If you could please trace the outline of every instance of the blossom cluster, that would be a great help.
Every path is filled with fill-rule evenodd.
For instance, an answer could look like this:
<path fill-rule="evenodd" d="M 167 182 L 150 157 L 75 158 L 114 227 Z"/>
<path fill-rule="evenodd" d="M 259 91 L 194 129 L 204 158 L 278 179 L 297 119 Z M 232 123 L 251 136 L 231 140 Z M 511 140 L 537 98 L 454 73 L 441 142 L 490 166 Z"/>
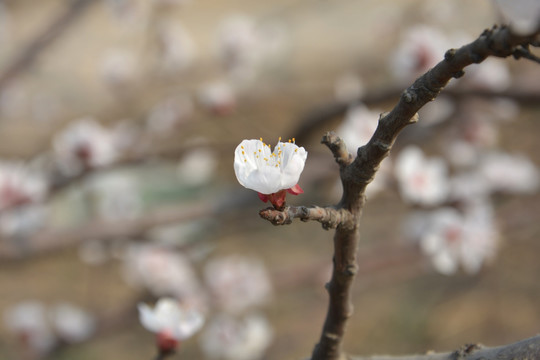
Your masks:
<path fill-rule="evenodd" d="M 257 359 L 262 355 L 271 342 L 272 334 L 270 326 L 262 313 L 254 310 L 267 302 L 272 290 L 266 270 L 260 261 L 238 255 L 210 259 L 204 269 L 204 283 L 200 282 L 189 260 L 174 252 L 170 249 L 145 247 L 140 249 L 138 256 L 150 256 L 151 262 L 141 263 L 137 269 L 130 267 L 125 269 L 132 278 L 137 278 L 156 296 L 160 297 L 154 309 L 145 304 L 139 304 L 140 321 L 146 329 L 157 334 L 157 346 L 161 352 L 169 352 L 174 350 L 180 342 L 192 336 L 203 327 L 200 343 L 201 348 L 208 358 L 229 360 L 238 359 Z M 211 318 L 204 324 L 205 320 L 211 313 Z"/>
<path fill-rule="evenodd" d="M 370 198 L 385 189 L 395 186 L 404 201 L 419 210 L 412 212 L 405 225 L 405 231 L 408 237 L 415 240 L 424 254 L 429 258 L 437 271 L 447 275 L 455 273 L 460 267 L 468 273 L 477 273 L 484 264 L 495 256 L 500 236 L 498 232 L 491 198 L 491 194 L 529 194 L 537 191 L 540 184 L 540 173 L 536 165 L 524 155 L 505 152 L 497 143 L 499 125 L 512 121 L 517 114 L 517 105 L 509 101 L 466 99 L 458 105 L 452 102 L 446 103 L 451 109 L 445 112 L 446 116 L 436 121 L 430 121 L 430 114 L 420 112 L 419 133 L 427 132 L 442 121 L 448 124 L 444 139 L 441 143 L 443 150 L 443 156 L 427 156 L 419 146 L 409 145 L 396 149 L 390 159 L 384 160 L 374 180 L 367 188 L 367 194 Z M 351 153 L 355 154 L 358 147 L 366 144 L 376 130 L 379 111 L 371 111 L 363 104 L 356 104 L 349 110 L 337 131 L 345 140 Z M 472 86 L 470 82 L 454 86 Z M 500 71 L 495 67 L 494 73 Z"/>
<path fill-rule="evenodd" d="M 64 302 L 49 306 L 35 300 L 27 300 L 20 302 L 5 310 L 4 315 L 4 323 L 7 329 L 18 338 L 27 353 L 37 357 L 44 356 L 51 352 L 59 342 L 64 342 L 70 344 L 83 342 L 93 335 L 96 321 L 91 314 L 75 305 Z"/>

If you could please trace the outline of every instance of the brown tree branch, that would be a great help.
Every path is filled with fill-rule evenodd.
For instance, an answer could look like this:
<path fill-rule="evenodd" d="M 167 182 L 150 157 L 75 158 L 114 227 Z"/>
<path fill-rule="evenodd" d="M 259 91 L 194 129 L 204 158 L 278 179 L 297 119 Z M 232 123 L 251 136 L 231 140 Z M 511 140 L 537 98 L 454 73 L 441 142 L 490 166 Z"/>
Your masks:
<path fill-rule="evenodd" d="M 536 360 L 540 359 L 540 334 L 539 335 L 507 345 L 495 347 L 486 347 L 477 344 L 465 345 L 456 351 L 445 353 L 429 353 L 420 355 L 398 356 L 350 356 L 349 360 L 490 360 L 513 359 L 521 359 Z"/>
<path fill-rule="evenodd" d="M 347 209 L 355 219 L 359 220 L 365 201 L 365 188 L 372 180 L 381 162 L 388 154 L 397 136 L 404 127 L 418 121 L 417 111 L 438 95 L 451 78 L 457 78 L 464 75 L 463 69 L 470 64 L 481 62 L 489 56 L 507 57 L 514 54 L 517 47 L 522 47 L 534 42 L 535 35 L 526 37 L 513 35 L 506 27 L 485 30 L 476 41 L 457 49 L 451 49 L 445 55 L 445 59 L 417 80 L 403 92 L 398 103 L 390 113 L 381 116 L 377 129 L 368 144 L 359 148 L 356 159 L 349 165 L 343 166 L 329 144 L 340 166 L 340 174 L 344 190 L 343 196 L 338 208 Z M 350 297 L 350 287 L 357 269 L 356 255 L 359 239 L 358 224 L 352 228 L 345 228 L 338 226 L 334 240 L 335 250 L 333 275 L 328 287 L 330 298 L 328 311 L 321 338 L 312 355 L 312 360 L 336 360 L 346 358 L 341 349 L 346 323 L 352 312 L 352 303 Z M 334 140 L 335 145 L 340 140 Z M 325 135 L 326 138 L 333 135 Z"/>
<path fill-rule="evenodd" d="M 519 48 L 535 45 L 535 34 L 531 36 L 520 36 L 513 34 L 505 27 L 496 27 L 485 31 L 473 42 L 460 48 L 447 51 L 444 60 L 438 63 L 435 67 L 419 78 L 401 94 L 398 104 L 389 113 L 381 115 L 377 129 L 368 143 L 358 149 L 356 158 L 352 161 L 342 140 L 333 133 L 327 133 L 322 141 L 332 152 L 340 168 L 340 176 L 343 186 L 343 195 L 341 201 L 333 210 L 348 212 L 347 223 L 337 223 L 334 239 L 334 248 L 333 271 L 331 280 L 327 285 L 329 296 L 328 311 L 320 339 L 312 354 L 312 360 L 345 360 L 346 356 L 342 349 L 343 338 L 348 318 L 352 315 L 353 309 L 351 295 L 351 286 L 358 268 L 357 259 L 357 252 L 360 239 L 359 232 L 359 221 L 365 201 L 365 188 L 372 180 L 382 161 L 389 153 L 398 135 L 403 128 L 418 121 L 417 111 L 439 94 L 451 78 L 458 78 L 464 75 L 464 68 L 470 64 L 483 62 L 488 56 L 507 57 L 516 54 Z M 289 212 L 276 213 L 266 210 L 267 220 L 289 223 L 296 217 L 306 220 L 311 219 L 301 212 L 298 216 L 290 216 Z M 455 352 L 451 359 L 466 357 L 477 347 L 470 347 L 463 353 Z M 513 358 L 509 352 L 505 359 Z M 312 218 L 319 221 L 317 217 Z"/>

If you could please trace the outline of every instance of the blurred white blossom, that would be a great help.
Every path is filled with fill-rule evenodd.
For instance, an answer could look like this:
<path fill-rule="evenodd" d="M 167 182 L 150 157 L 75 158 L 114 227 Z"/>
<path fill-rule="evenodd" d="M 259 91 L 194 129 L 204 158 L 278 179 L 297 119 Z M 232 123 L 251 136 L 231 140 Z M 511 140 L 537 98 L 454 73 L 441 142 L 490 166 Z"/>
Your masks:
<path fill-rule="evenodd" d="M 53 144 L 56 158 L 61 170 L 67 175 L 75 175 L 88 168 L 104 166 L 111 164 L 118 158 L 118 153 L 115 136 L 114 132 L 107 129 L 91 117 L 85 117 L 72 122 L 59 133 L 55 136 Z"/>
<path fill-rule="evenodd" d="M 52 350 L 56 343 L 56 338 L 47 320 L 46 307 L 41 302 L 30 300 L 18 303 L 4 311 L 4 323 L 7 329 L 14 334 L 17 335 L 23 346 L 27 347 L 31 351 L 39 355 L 43 355 Z"/>
<path fill-rule="evenodd" d="M 226 17 L 219 26 L 217 40 L 217 51 L 218 57 L 221 62 L 230 75 L 236 80 L 252 80 L 259 70 L 268 63 L 274 62 L 281 57 L 285 51 L 287 38 L 285 29 L 277 23 L 273 23 L 257 24 L 253 18 L 243 14 L 237 14 Z"/>
<path fill-rule="evenodd" d="M 402 35 L 401 39 L 393 55 L 390 57 L 391 61 L 390 66 L 392 72 L 397 79 L 405 81 L 413 80 L 424 73 L 435 65 L 444 58 L 445 52 L 450 48 L 448 39 L 441 31 L 434 27 L 426 25 L 415 25 L 406 30 Z"/>
<path fill-rule="evenodd" d="M 399 187 L 403 199 L 409 202 L 427 206 L 434 206 L 446 200 L 449 190 L 447 171 L 447 166 L 442 158 L 436 158 L 426 159 L 421 149 L 415 146 L 408 146 L 399 152 L 395 161 L 395 174 Z"/>
<path fill-rule="evenodd" d="M 255 259 L 251 258 L 232 255 L 227 257 L 217 258 L 210 261 L 205 266 L 204 277 L 209 289 L 215 304 L 223 310 L 233 313 L 238 313 L 252 307 L 261 305 L 266 303 L 271 296 L 272 290 L 271 283 L 263 263 Z"/>
<path fill-rule="evenodd" d="M 532 33 L 539 28 L 540 22 L 540 2 L 536 0 L 495 0 L 495 3 L 500 11 L 504 21 L 511 26 L 512 30 L 521 35 L 527 35 Z"/>
<path fill-rule="evenodd" d="M 160 298 L 153 309 L 143 303 L 138 303 L 139 317 L 140 321 L 144 328 L 152 332 L 157 334 L 158 346 L 161 351 L 169 351 L 174 349 L 179 342 L 187 339 L 195 334 L 202 326 L 204 322 L 204 316 L 195 309 L 183 306 L 176 300 L 170 298 Z"/>
<path fill-rule="evenodd" d="M 365 145 L 371 138 L 377 127 L 379 118 L 382 111 L 376 110 L 371 110 L 362 104 L 358 104 L 349 108 L 341 125 L 337 128 L 336 132 L 345 142 L 350 153 L 355 157 L 359 147 Z"/>
<path fill-rule="evenodd" d="M 417 125 L 424 126 L 431 126 L 442 122 L 449 119 L 452 114 L 456 111 L 456 105 L 454 101 L 443 95 L 440 95 L 433 101 L 426 103 L 419 111 L 418 113 L 420 120 Z"/>
<path fill-rule="evenodd" d="M 158 103 L 151 109 L 146 121 L 146 125 L 147 129 L 153 132 L 163 134 L 176 130 L 182 125 L 189 121 L 193 114 L 194 106 L 192 99 L 186 94 L 179 94 L 181 95 L 169 96 Z"/>
<path fill-rule="evenodd" d="M 200 185 L 209 181 L 213 176 L 218 163 L 216 156 L 213 152 L 207 149 L 195 149 L 184 155 L 180 161 L 177 168 L 177 174 L 182 181 L 189 185 Z"/>
<path fill-rule="evenodd" d="M 48 314 L 53 327 L 57 336 L 68 343 L 78 343 L 86 340 L 92 336 L 95 330 L 96 324 L 94 317 L 86 311 L 72 304 L 66 303 L 59 303 L 50 308 Z"/>
<path fill-rule="evenodd" d="M 206 84 L 201 87 L 198 92 L 198 99 L 201 105 L 206 109 L 216 115 L 229 115 L 235 110 L 237 101 L 235 91 L 231 85 L 227 82 L 218 80 Z"/>
<path fill-rule="evenodd" d="M 135 54 L 127 50 L 115 48 L 107 51 L 103 56 L 101 62 L 101 68 L 100 68 L 102 77 L 106 84 L 115 89 L 124 89 L 133 83 L 138 75 L 138 63 Z"/>
<path fill-rule="evenodd" d="M 132 245 L 127 251 L 124 261 L 123 275 L 127 282 L 135 286 L 142 286 L 149 290 L 154 296 L 174 296 L 186 303 L 197 301 L 201 302 L 200 297 L 201 290 L 195 272 L 187 258 L 169 248 L 149 245 Z"/>
<path fill-rule="evenodd" d="M 493 257 L 497 248 L 498 234 L 493 219 L 491 207 L 487 202 L 481 200 L 467 204 L 463 214 L 452 208 L 440 208 L 430 213 L 424 213 L 411 219 L 416 225 L 409 225 L 409 229 L 414 228 L 413 232 L 419 242 L 421 249 L 430 259 L 435 269 L 442 274 L 450 275 L 456 272 L 460 266 L 469 274 L 477 273 L 485 261 Z"/>
<path fill-rule="evenodd" d="M 525 157 L 520 155 L 513 155 L 501 152 L 491 152 L 483 156 L 480 161 L 479 170 L 482 175 L 486 180 L 491 191 L 495 191 L 513 193 L 532 193 L 538 190 L 540 182 L 540 174 L 535 164 Z"/>
<path fill-rule="evenodd" d="M 238 319 L 226 314 L 220 314 L 212 319 L 212 321 L 208 324 L 200 339 L 201 348 L 208 359 L 236 360 L 256 360 L 261 359 L 272 340 L 273 335 L 272 330 L 266 319 L 260 315 L 249 315 L 243 318 Z"/>
<path fill-rule="evenodd" d="M 511 76 L 507 64 L 503 59 L 489 58 L 485 59 L 481 64 L 472 64 L 466 68 L 466 76 L 460 79 L 460 82 L 472 88 L 479 89 L 485 89 L 495 91 L 505 91 L 511 84 Z"/>
<path fill-rule="evenodd" d="M 160 70 L 167 74 L 183 70 L 190 66 L 196 58 L 196 48 L 194 40 L 181 22 L 177 21 L 162 21 L 157 26 L 158 54 L 158 65 Z"/>
<path fill-rule="evenodd" d="M 0 215 L 0 232 L 5 236 L 24 238 L 32 235 L 45 226 L 47 219 L 48 207 L 42 204 L 28 204 L 8 211 L 2 212 Z M 25 245 L 24 240 L 20 245 Z"/>
<path fill-rule="evenodd" d="M 45 197 L 47 190 L 47 185 L 45 177 L 22 162 L 8 161 L 0 161 L 0 210 L 14 206 L 35 202 L 39 201 Z"/>

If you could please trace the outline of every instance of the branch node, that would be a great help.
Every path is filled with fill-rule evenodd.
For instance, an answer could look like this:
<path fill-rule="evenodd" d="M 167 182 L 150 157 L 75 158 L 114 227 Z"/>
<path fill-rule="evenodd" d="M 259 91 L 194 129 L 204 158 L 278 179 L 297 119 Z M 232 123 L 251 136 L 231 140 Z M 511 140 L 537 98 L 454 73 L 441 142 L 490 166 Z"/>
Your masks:
<path fill-rule="evenodd" d="M 404 91 L 402 95 L 403 100 L 407 103 L 411 103 L 415 101 L 416 101 L 417 97 L 416 93 L 413 92 L 408 89 Z"/>
<path fill-rule="evenodd" d="M 480 344 L 464 344 L 460 349 L 456 350 L 453 354 L 455 359 L 457 360 L 466 358 L 469 355 L 483 348 L 484 347 Z"/>
<path fill-rule="evenodd" d="M 446 61 L 450 61 L 451 59 L 455 57 L 456 51 L 457 50 L 453 48 L 448 50 L 447 50 L 444 56 L 444 57 Z"/>
<path fill-rule="evenodd" d="M 416 113 L 410 118 L 409 123 L 412 124 L 417 123 L 419 121 L 419 117 L 418 113 Z"/>
<path fill-rule="evenodd" d="M 348 276 L 355 276 L 358 270 L 356 265 L 348 265 L 346 268 L 345 274 Z"/>
<path fill-rule="evenodd" d="M 330 282 L 326 282 L 328 283 L 325 283 L 324 288 L 328 291 L 330 291 Z"/>
<path fill-rule="evenodd" d="M 465 71 L 461 70 L 459 71 L 458 71 L 452 74 L 452 77 L 457 79 L 460 78 L 465 75 Z"/>
<path fill-rule="evenodd" d="M 326 332 L 325 331 L 324 336 L 327 338 L 331 340 L 337 340 L 339 339 L 339 335 L 337 334 L 332 333 L 328 332 Z"/>

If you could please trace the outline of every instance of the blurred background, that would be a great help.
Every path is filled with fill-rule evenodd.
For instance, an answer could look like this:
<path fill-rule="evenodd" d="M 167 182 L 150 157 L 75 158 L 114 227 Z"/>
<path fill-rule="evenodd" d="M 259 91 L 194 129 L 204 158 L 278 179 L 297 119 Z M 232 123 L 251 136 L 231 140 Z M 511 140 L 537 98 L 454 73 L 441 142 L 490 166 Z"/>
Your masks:
<path fill-rule="evenodd" d="M 154 336 L 138 322 L 137 304 L 169 295 L 205 314 L 206 321 L 201 331 L 181 344 L 174 359 L 305 359 L 318 340 L 328 304 L 324 286 L 330 275 L 333 233 L 314 223 L 297 222 L 277 228 L 259 218 L 258 211 L 266 206 L 254 192 L 237 184 L 233 169 L 234 148 L 244 139 L 262 139 L 271 144 L 293 138 L 309 152 L 300 184 L 306 193 L 286 199 L 293 205 L 333 205 L 341 198 L 336 164 L 320 140 L 325 131 L 335 130 L 347 141 L 352 153 L 370 138 L 380 113 L 391 109 L 405 87 L 440 60 L 447 49 L 464 45 L 504 17 L 491 1 L 343 1 L 73 0 L 2 0 L 0 8 L 0 359 L 149 359 L 156 355 Z M 468 70 L 420 113 L 420 123 L 405 130 L 371 186 L 361 225 L 360 268 L 354 288 L 355 313 L 349 324 L 345 349 L 352 354 L 402 354 L 454 350 L 466 343 L 504 344 L 537 334 L 540 328 L 539 240 L 539 163 L 540 67 L 526 60 L 492 59 Z"/>

